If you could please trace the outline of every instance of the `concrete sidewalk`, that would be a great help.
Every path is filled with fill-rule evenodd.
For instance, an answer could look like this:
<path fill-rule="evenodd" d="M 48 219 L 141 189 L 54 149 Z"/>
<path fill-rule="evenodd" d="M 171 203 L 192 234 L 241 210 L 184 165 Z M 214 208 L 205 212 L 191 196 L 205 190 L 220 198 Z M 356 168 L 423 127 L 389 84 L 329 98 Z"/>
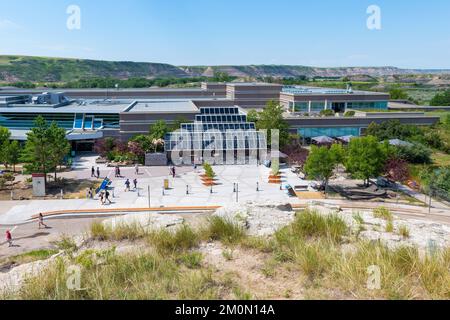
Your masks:
<path fill-rule="evenodd" d="M 217 177 L 218 185 L 211 188 L 203 185 L 201 179 L 202 169 L 197 170 L 182 168 L 175 178 L 169 177 L 167 168 L 163 168 L 159 171 L 141 167 L 141 174 L 135 175 L 134 169 L 125 169 L 120 173 L 124 176 L 120 178 L 109 177 L 113 180 L 110 191 L 112 204 L 101 205 L 99 200 L 86 199 L 70 200 L 35 200 L 25 203 L 19 202 L 5 213 L 0 214 L 0 224 L 13 224 L 22 222 L 41 212 L 72 210 L 135 208 L 145 208 L 149 206 L 148 186 L 150 189 L 150 206 L 154 208 L 173 206 L 222 206 L 235 202 L 243 203 L 247 201 L 280 202 L 300 203 L 300 199 L 289 197 L 285 190 L 280 191 L 280 186 L 267 183 L 270 170 L 263 166 L 220 166 L 214 167 Z M 283 180 L 303 182 L 288 169 L 282 169 Z M 125 192 L 125 182 L 128 177 L 133 187 L 133 179 L 138 179 L 138 189 Z M 163 190 L 164 180 L 169 179 L 169 190 Z M 238 193 L 233 192 L 234 183 L 238 183 Z M 167 171 L 167 175 L 161 175 L 161 170 Z M 153 176 L 153 172 L 157 172 L 159 176 Z M 257 192 L 257 183 L 260 187 Z"/>

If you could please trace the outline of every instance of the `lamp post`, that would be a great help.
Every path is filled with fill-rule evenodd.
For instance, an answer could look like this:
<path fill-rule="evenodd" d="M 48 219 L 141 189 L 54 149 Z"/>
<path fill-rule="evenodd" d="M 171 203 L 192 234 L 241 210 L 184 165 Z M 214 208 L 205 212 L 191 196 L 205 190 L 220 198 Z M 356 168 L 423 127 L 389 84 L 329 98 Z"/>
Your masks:
<path fill-rule="evenodd" d="M 148 185 L 148 207 L 151 208 L 151 201 L 150 198 L 151 200 L 150 195 L 150 185 Z"/>

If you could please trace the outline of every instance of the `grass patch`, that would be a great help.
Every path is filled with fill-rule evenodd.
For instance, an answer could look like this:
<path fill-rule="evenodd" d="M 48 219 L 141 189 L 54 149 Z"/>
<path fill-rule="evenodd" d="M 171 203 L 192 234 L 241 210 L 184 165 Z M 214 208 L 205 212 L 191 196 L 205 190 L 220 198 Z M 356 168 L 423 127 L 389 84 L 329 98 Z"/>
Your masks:
<path fill-rule="evenodd" d="M 384 207 L 379 207 L 373 210 L 373 216 L 376 218 L 382 219 L 387 221 L 391 221 L 393 220 L 393 216 L 389 209 L 388 209 Z"/>
<path fill-rule="evenodd" d="M 112 251 L 107 252 L 91 252 L 82 259 L 87 260 L 94 254 L 105 258 L 102 263 L 86 263 L 82 264 L 81 285 L 81 290 L 69 290 L 66 285 L 68 267 L 72 264 L 77 264 L 77 260 L 67 261 L 59 259 L 51 267 L 35 277 L 28 279 L 18 293 L 6 295 L 2 298 L 11 298 L 29 300 L 129 300 L 188 300 L 219 299 L 221 290 L 225 289 L 223 284 L 214 280 L 210 271 L 185 268 L 177 262 L 179 257 L 165 256 L 157 254 L 137 254 L 119 255 Z M 193 262 L 192 257 L 186 260 Z"/>
<path fill-rule="evenodd" d="M 388 233 L 393 233 L 394 231 L 394 225 L 392 221 L 393 220 L 388 220 L 386 223 L 385 231 Z"/>
<path fill-rule="evenodd" d="M 35 250 L 25 253 L 11 257 L 3 259 L 0 262 L 0 267 L 8 265 L 20 265 L 29 263 L 42 260 L 45 260 L 58 253 L 59 251 L 60 250 L 52 249 L 43 249 L 39 250 Z"/>
<path fill-rule="evenodd" d="M 93 239 L 100 241 L 105 241 L 112 240 L 116 241 L 129 240 L 136 240 L 144 237 L 148 233 L 138 224 L 124 224 L 126 223 L 116 225 L 113 227 L 110 225 L 106 225 L 101 222 L 93 222 L 90 227 L 90 234 Z"/>
<path fill-rule="evenodd" d="M 294 222 L 290 227 L 292 233 L 300 235 L 304 237 L 323 238 L 328 238 L 334 241 L 341 241 L 343 236 L 347 236 L 349 232 L 348 227 L 344 221 L 336 214 L 328 215 L 321 215 L 318 211 L 308 209 L 298 213 Z"/>
<path fill-rule="evenodd" d="M 407 226 L 403 225 L 402 224 L 399 228 L 399 234 L 404 238 L 409 238 L 410 236 L 410 232 Z"/>
<path fill-rule="evenodd" d="M 148 243 L 155 247 L 158 252 L 164 253 L 168 253 L 180 251 L 185 251 L 197 247 L 200 242 L 199 234 L 186 225 L 184 225 L 174 231 L 166 230 L 165 229 L 158 231 L 152 232 L 147 235 L 147 239 Z"/>
<path fill-rule="evenodd" d="M 225 219 L 217 216 L 214 216 L 209 219 L 208 225 L 203 231 L 202 229 L 203 238 L 215 241 L 220 241 L 226 244 L 235 244 L 245 238 L 245 229 L 236 222 Z"/>

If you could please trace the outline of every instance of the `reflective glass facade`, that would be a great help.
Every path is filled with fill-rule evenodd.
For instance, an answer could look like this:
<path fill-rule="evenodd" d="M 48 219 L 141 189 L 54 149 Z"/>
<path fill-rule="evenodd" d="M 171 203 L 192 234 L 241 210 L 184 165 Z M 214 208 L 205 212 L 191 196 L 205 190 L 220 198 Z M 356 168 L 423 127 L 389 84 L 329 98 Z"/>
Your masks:
<path fill-rule="evenodd" d="M 303 138 L 312 138 L 322 136 L 334 137 L 338 137 L 350 135 L 355 136 L 360 136 L 361 128 L 357 127 L 347 127 L 321 128 L 302 128 L 298 129 L 298 134 Z"/>

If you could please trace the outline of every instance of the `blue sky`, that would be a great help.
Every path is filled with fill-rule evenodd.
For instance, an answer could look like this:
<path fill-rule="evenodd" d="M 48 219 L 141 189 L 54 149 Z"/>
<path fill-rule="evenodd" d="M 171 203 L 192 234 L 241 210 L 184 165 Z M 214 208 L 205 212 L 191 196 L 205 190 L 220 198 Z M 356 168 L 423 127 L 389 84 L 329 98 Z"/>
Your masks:
<path fill-rule="evenodd" d="M 170 63 L 177 65 L 278 64 L 308 65 L 325 67 L 342 66 L 394 66 L 410 68 L 450 68 L 450 1 L 446 0 L 286 0 L 146 0 L 109 1 L 103 0 L 0 0 L 0 54 L 14 54 Z M 381 9 L 381 30 L 369 30 L 366 25 L 368 5 L 377 4 Z M 67 30 L 67 7 L 73 4 L 81 8 L 81 30 Z"/>

